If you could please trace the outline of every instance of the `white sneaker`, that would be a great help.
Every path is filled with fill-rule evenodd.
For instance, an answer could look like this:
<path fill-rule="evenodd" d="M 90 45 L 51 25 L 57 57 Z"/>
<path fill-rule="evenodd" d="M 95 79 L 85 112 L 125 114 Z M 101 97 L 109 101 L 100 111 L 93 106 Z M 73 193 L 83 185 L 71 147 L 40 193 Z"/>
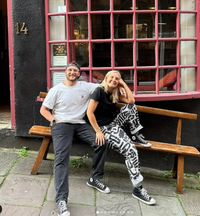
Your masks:
<path fill-rule="evenodd" d="M 65 200 L 60 200 L 58 204 L 58 216 L 70 216 L 70 213 L 68 209 L 67 208 L 67 204 Z"/>

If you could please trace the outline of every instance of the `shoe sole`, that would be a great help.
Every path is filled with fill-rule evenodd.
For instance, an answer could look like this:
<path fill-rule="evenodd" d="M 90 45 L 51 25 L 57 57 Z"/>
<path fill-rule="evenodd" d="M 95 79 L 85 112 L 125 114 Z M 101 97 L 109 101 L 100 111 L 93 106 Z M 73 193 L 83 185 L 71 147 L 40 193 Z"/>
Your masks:
<path fill-rule="evenodd" d="M 90 187 L 94 188 L 101 192 L 105 194 L 109 194 L 110 192 L 110 190 L 107 192 L 100 189 L 92 185 L 90 185 L 87 181 L 86 184 Z"/>
<path fill-rule="evenodd" d="M 69 216 L 70 216 L 70 212 L 66 212 L 68 213 L 62 214 L 62 216 Z M 61 215 L 57 214 L 59 215 L 57 216 L 61 216 Z"/>
<path fill-rule="evenodd" d="M 152 205 L 156 204 L 156 203 L 155 199 L 154 202 L 150 203 L 151 202 L 147 202 L 138 197 L 133 194 L 132 195 L 133 197 L 144 203 L 148 205 Z"/>
<path fill-rule="evenodd" d="M 149 148 L 153 145 L 149 143 L 147 144 L 145 144 L 136 142 L 134 142 L 144 147 L 145 147 Z"/>

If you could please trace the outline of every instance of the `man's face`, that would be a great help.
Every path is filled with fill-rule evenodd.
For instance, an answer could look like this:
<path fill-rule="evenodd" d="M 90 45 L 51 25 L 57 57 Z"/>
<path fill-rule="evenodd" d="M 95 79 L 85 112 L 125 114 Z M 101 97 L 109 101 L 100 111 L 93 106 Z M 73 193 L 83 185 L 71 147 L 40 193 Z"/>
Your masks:
<path fill-rule="evenodd" d="M 70 66 L 66 69 L 65 73 L 67 80 L 71 81 L 75 81 L 79 78 L 80 74 L 80 73 L 77 67 L 75 66 Z"/>

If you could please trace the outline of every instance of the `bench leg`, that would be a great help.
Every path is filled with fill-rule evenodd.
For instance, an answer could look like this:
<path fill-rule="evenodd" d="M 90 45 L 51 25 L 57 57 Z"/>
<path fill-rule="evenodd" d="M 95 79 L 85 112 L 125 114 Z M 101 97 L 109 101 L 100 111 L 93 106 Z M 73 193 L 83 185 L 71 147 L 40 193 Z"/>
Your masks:
<path fill-rule="evenodd" d="M 38 169 L 42 160 L 45 156 L 47 152 L 49 145 L 50 145 L 51 137 L 45 137 L 43 140 L 40 148 L 35 162 L 32 169 L 31 173 L 32 175 L 36 175 L 38 173 Z"/>
<path fill-rule="evenodd" d="M 178 158 L 178 163 L 177 178 L 177 193 L 178 193 L 182 194 L 183 192 L 183 185 L 184 169 L 184 157 L 183 155 L 179 155 Z"/>
<path fill-rule="evenodd" d="M 176 179 L 177 179 L 177 173 L 178 159 L 178 155 L 175 155 L 174 160 L 173 174 L 173 178 Z"/>

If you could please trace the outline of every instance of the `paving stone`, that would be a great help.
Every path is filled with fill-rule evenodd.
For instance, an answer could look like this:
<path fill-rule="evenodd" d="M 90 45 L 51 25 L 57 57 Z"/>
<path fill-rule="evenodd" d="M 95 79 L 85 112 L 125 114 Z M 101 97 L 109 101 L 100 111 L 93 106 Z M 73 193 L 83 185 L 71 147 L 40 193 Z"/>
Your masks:
<path fill-rule="evenodd" d="M 139 205 L 137 200 L 133 198 L 131 194 L 123 193 L 113 192 L 109 194 L 103 194 L 99 192 L 97 192 L 96 199 L 96 204 L 97 208 L 96 215 L 99 216 L 134 216 L 141 216 L 140 206 Z"/>
<path fill-rule="evenodd" d="M 1 185 L 4 179 L 4 177 L 0 177 L 0 183 Z"/>
<path fill-rule="evenodd" d="M 185 210 L 189 215 L 200 215 L 200 204 L 199 206 L 200 200 L 200 192 L 199 190 L 189 189 L 185 189 L 183 194 L 179 194 L 180 199 Z"/>
<path fill-rule="evenodd" d="M 182 216 L 186 216 L 185 212 L 183 210 L 181 205 L 176 197 L 157 196 L 156 196 L 154 197 L 156 200 L 156 205 L 150 206 L 145 204 L 141 202 L 139 202 L 141 208 L 142 214 L 142 215 L 147 216 L 175 216 L 173 215 Z"/>
<path fill-rule="evenodd" d="M 3 176 L 7 174 L 7 173 L 10 169 L 15 160 L 17 159 L 18 155 L 19 154 L 7 152 L 0 152 L 0 176 Z"/>
<path fill-rule="evenodd" d="M 40 211 L 42 211 L 38 208 L 30 207 L 17 206 L 9 205 L 2 205 L 2 210 L 3 208 L 1 215 L 4 216 L 31 216 L 29 215 L 34 216 L 40 216 Z"/>
<path fill-rule="evenodd" d="M 36 157 L 31 156 L 27 156 L 25 157 L 21 157 L 14 166 L 11 170 L 10 173 L 17 174 L 30 175 L 31 171 L 36 159 Z M 43 177 L 48 177 L 53 174 L 53 161 L 49 160 L 43 160 L 40 166 L 38 171 L 38 175 L 42 176 Z"/>
<path fill-rule="evenodd" d="M 88 205 L 93 206 L 94 204 L 94 189 L 87 186 L 86 183 L 86 179 L 75 178 L 71 178 L 71 176 L 70 175 L 69 182 L 69 192 L 68 203 L 79 204 L 84 205 Z M 48 189 L 47 196 L 47 200 L 50 201 L 54 201 L 55 199 L 55 198 L 54 179 L 52 179 Z"/>
<path fill-rule="evenodd" d="M 147 188 L 147 190 L 149 194 L 167 196 L 176 196 L 175 190 L 176 191 L 175 187 L 173 187 L 169 184 L 174 180 L 170 180 L 166 178 L 154 177 L 149 176 L 145 176 L 143 181 L 143 185 L 146 190 Z"/>
<path fill-rule="evenodd" d="M 16 205 L 29 206 L 37 207 L 41 206 L 44 200 L 47 189 L 49 183 L 49 179 L 47 178 L 43 178 L 35 176 L 31 176 L 17 175 L 9 174 L 5 180 L 1 188 L 0 193 L 0 203 Z"/>

